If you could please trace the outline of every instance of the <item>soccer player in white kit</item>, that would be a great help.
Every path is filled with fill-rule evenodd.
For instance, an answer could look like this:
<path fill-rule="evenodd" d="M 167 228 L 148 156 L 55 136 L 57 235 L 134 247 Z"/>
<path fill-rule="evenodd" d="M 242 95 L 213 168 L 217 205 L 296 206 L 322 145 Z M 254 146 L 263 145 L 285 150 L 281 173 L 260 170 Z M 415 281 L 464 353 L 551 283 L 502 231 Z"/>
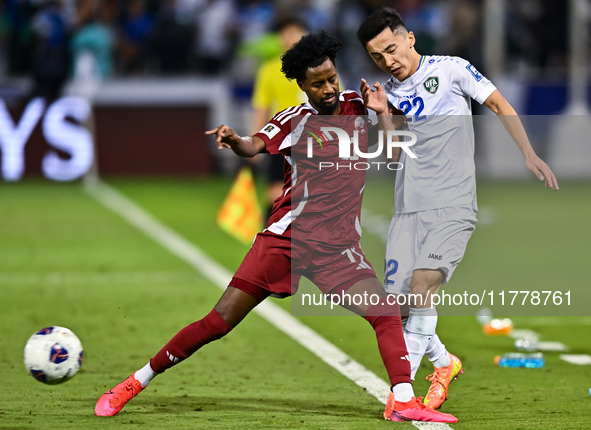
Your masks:
<path fill-rule="evenodd" d="M 404 333 L 410 355 L 412 379 L 425 353 L 436 368 L 428 378 L 432 383 L 423 403 L 437 410 L 446 399 L 449 383 L 463 371 L 461 361 L 447 351 L 435 332 L 438 317 L 426 299 L 439 291 L 441 285 L 447 283 L 463 256 L 469 239 L 475 229 L 477 208 L 474 154 L 474 136 L 470 98 L 486 106 L 497 115 L 523 154 L 527 168 L 550 188 L 558 190 L 556 178 L 546 163 L 536 155 L 515 111 L 491 82 L 477 71 L 469 62 L 458 57 L 421 55 L 414 50 L 415 35 L 407 30 L 399 14 L 392 8 L 382 8 L 366 19 L 358 30 L 358 38 L 378 66 L 393 76 L 382 86 L 376 81 L 373 91 L 364 79 L 361 88 L 367 107 L 381 113 L 387 104 L 405 113 L 409 129 L 417 135 L 417 143 L 410 148 L 417 158 L 410 158 L 405 151 L 396 154 L 404 167 L 397 171 L 395 190 L 395 214 L 390 225 L 386 250 L 385 289 L 392 294 L 420 294 L 423 300 L 411 305 Z M 391 395 L 385 412 L 394 406 L 395 399 Z"/>

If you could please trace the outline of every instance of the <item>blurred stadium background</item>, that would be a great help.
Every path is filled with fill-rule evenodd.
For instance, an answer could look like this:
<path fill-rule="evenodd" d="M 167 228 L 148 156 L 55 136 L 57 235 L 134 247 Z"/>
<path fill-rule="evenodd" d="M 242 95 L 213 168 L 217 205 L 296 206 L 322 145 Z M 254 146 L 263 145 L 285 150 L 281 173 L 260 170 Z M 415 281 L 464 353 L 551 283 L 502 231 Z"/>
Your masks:
<path fill-rule="evenodd" d="M 360 46 L 355 35 L 359 23 L 378 6 L 389 5 L 400 11 L 410 29 L 416 33 L 419 53 L 455 55 L 469 59 L 480 71 L 493 80 L 521 115 L 553 115 L 588 112 L 589 5 L 588 0 L 531 0 L 516 2 L 497 0 L 387 0 L 289 0 L 277 2 L 258 0 L 125 0 L 4 0 L 0 7 L 0 97 L 15 119 L 20 117 L 30 100 L 44 96 L 47 107 L 65 95 L 83 96 L 93 104 L 92 127 L 97 163 L 102 174 L 132 174 L 201 175 L 235 170 L 237 161 L 230 153 L 213 151 L 202 131 L 221 122 L 232 124 L 240 134 L 251 133 L 252 110 L 250 104 L 255 74 L 260 63 L 281 53 L 280 43 L 272 29 L 284 17 L 298 17 L 311 31 L 325 29 L 337 35 L 344 44 L 338 62 L 343 88 L 358 88 L 360 78 L 386 80 Z M 528 122 L 535 150 L 552 164 L 560 177 L 591 177 L 589 145 L 566 143 L 554 126 L 554 118 L 533 117 Z M 483 130 L 476 148 L 479 176 L 516 178 L 527 176 L 517 152 L 498 130 Z M 39 132 L 39 119 L 25 145 L 26 174 L 39 174 L 48 137 Z M 4 166 L 4 178 L 20 177 L 18 168 Z M 91 159 L 80 155 L 85 171 Z M 31 111 L 32 118 L 44 116 Z"/>
<path fill-rule="evenodd" d="M 480 222 L 453 285 L 462 291 L 471 285 L 512 290 L 535 286 L 554 290 L 572 285 L 587 287 L 591 174 L 589 52 L 590 0 L 432 0 L 274 0 L 2 0 L 0 6 L 0 329 L 0 426 L 50 428 L 104 427 L 91 416 L 98 393 L 134 371 L 180 328 L 207 313 L 220 293 L 210 280 L 110 212 L 83 189 L 80 179 L 98 177 L 233 272 L 249 248 L 218 228 L 215 218 L 242 162 L 229 151 L 217 151 L 203 131 L 221 123 L 231 124 L 241 135 L 251 132 L 253 83 L 259 65 L 282 52 L 274 27 L 283 18 L 297 16 L 311 30 L 327 29 L 344 42 L 337 63 L 343 87 L 357 89 L 361 76 L 370 81 L 387 79 L 358 44 L 355 33 L 362 19 L 382 5 L 395 7 L 417 36 L 419 53 L 456 55 L 468 59 L 496 84 L 523 117 L 535 149 L 554 169 L 562 189 L 552 195 L 530 176 L 517 149 L 496 120 L 475 104 L 476 119 Z M 253 316 L 237 332 L 169 372 L 113 422 L 141 427 L 165 428 L 174 425 L 196 428 L 383 428 L 377 401 L 260 318 Z M 474 317 L 442 318 L 437 329 L 450 350 L 461 357 L 468 369 L 443 409 L 460 417 L 457 429 L 556 428 L 589 429 L 588 394 L 591 366 L 570 364 L 549 352 L 544 370 L 500 369 L 492 365 L 494 355 L 514 350 L 512 338 L 485 338 Z M 79 375 L 64 387 L 45 387 L 25 375 L 21 350 L 30 334 L 47 325 L 64 325 L 77 333 L 85 346 L 86 360 Z M 385 378 L 373 337 L 363 321 L 346 317 L 300 317 L 302 321 L 379 376 Z M 514 317 L 515 327 L 534 331 L 544 340 L 563 342 L 572 354 L 591 355 L 591 316 Z M 379 273 L 383 259 L 383 236 L 392 208 L 393 183 L 372 178 L 374 186 L 366 188 L 364 249 Z M 416 381 L 417 394 L 424 394 L 429 366 L 424 362 Z M 264 201 L 264 175 L 255 175 L 259 196 Z M 288 364 L 285 369 L 260 365 L 269 359 Z M 289 299 L 276 302 L 289 311 Z M 256 172 L 263 170 L 265 161 L 253 165 Z"/>

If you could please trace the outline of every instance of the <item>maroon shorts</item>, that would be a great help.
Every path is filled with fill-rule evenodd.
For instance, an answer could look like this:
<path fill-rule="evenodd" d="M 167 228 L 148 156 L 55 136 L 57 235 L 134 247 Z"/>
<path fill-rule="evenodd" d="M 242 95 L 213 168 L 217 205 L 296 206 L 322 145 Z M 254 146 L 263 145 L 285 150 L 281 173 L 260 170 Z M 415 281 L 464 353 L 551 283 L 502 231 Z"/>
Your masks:
<path fill-rule="evenodd" d="M 302 275 L 311 281 L 325 294 L 340 290 L 346 290 L 354 284 L 366 278 L 377 278 L 373 268 L 366 258 L 359 244 L 354 245 L 340 249 L 327 249 L 316 244 L 310 244 L 294 241 L 291 238 L 277 235 L 270 232 L 264 232 L 257 235 L 253 244 L 236 273 L 230 285 L 241 289 L 241 283 L 235 280 L 241 280 L 259 287 L 277 296 L 285 297 L 296 293 Z"/>

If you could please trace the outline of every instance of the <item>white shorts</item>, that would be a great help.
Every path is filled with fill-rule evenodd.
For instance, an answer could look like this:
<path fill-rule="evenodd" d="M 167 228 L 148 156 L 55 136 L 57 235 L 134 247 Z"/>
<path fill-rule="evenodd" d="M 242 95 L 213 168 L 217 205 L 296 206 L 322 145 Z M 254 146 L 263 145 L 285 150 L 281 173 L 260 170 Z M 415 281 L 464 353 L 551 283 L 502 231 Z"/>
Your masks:
<path fill-rule="evenodd" d="M 457 266 L 463 258 L 469 239 L 474 231 L 477 221 L 475 212 L 471 207 L 462 206 L 443 208 L 410 213 L 396 214 L 391 220 L 386 248 L 386 256 L 384 282 L 386 292 L 394 294 L 410 294 L 410 284 L 412 272 L 417 269 L 440 269 L 445 273 L 444 284 L 448 282 Z"/>

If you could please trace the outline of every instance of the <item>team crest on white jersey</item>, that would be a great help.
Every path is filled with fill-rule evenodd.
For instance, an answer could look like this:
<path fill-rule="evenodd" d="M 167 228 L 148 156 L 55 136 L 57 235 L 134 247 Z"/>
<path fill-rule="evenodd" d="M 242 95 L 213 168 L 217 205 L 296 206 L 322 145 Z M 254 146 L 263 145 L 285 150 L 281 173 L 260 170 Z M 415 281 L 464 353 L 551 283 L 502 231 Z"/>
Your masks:
<path fill-rule="evenodd" d="M 439 87 L 439 77 L 435 77 L 431 76 L 433 77 L 428 77 L 424 83 L 423 82 L 424 87 L 429 93 L 434 94 L 436 93 Z"/>
<path fill-rule="evenodd" d="M 354 124 L 355 128 L 360 134 L 364 135 L 367 133 L 367 129 L 366 124 L 363 118 L 361 117 L 357 117 Z"/>

